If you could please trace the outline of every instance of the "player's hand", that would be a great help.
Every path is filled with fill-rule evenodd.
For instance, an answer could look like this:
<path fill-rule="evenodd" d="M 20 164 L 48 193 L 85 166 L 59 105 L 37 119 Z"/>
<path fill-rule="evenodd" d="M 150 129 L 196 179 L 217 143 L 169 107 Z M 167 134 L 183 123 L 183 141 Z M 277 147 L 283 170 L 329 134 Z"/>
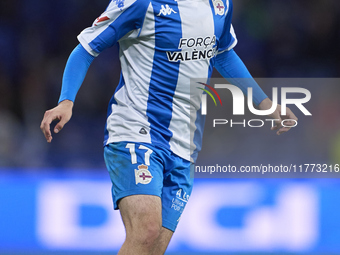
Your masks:
<path fill-rule="evenodd" d="M 286 115 L 282 115 L 281 112 L 281 106 L 282 105 L 278 104 L 276 109 L 272 114 L 268 115 L 275 120 L 275 126 L 272 127 L 271 130 L 277 130 L 277 135 L 280 135 L 290 130 L 292 128 L 287 126 L 293 126 L 297 123 L 291 120 L 293 120 L 297 121 L 298 119 L 295 115 L 290 109 L 291 108 L 286 107 Z M 266 98 L 260 103 L 259 108 L 261 110 L 265 110 L 270 109 L 272 105 L 272 101 L 268 98 Z M 282 121 L 287 119 L 291 119 L 290 120 L 285 122 L 286 127 L 282 126 Z"/>
<path fill-rule="evenodd" d="M 56 107 L 45 112 L 42 122 L 40 127 L 46 139 L 49 143 L 52 141 L 52 137 L 50 128 L 50 124 L 55 120 L 59 120 L 54 129 L 54 133 L 58 133 L 70 119 L 72 115 L 73 102 L 68 100 L 65 100 L 61 102 Z"/>

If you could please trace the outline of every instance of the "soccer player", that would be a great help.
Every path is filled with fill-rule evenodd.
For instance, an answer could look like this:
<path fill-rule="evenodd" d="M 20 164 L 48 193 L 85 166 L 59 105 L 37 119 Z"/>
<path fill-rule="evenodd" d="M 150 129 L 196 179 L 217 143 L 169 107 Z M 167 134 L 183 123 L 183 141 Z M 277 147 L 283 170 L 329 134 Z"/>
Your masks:
<path fill-rule="evenodd" d="M 272 103 L 252 78 L 243 63 L 233 49 L 237 41 L 231 22 L 233 6 L 231 0 L 115 0 L 110 2 L 105 12 L 95 20 L 92 26 L 82 31 L 78 38 L 80 43 L 72 52 L 65 67 L 60 98 L 58 106 L 46 112 L 41 124 L 41 128 L 48 143 L 52 141 L 50 125 L 53 120 L 59 120 L 53 131 L 57 134 L 71 118 L 73 102 L 93 59 L 106 49 L 118 43 L 121 66 L 121 79 L 109 104 L 105 130 L 104 157 L 112 182 L 112 195 L 115 210 L 119 208 L 126 231 L 126 239 L 118 254 L 164 254 L 190 196 L 193 183 L 190 173 L 201 145 L 204 118 L 200 114 L 200 97 L 191 97 L 190 78 L 204 78 L 207 84 L 214 66 L 223 76 L 246 92 L 247 87 L 253 87 L 254 102 L 259 108 L 265 110 L 271 108 Z M 287 116 L 280 116 L 280 107 L 270 116 L 280 120 L 284 118 L 297 119 L 288 108 Z M 286 132 L 290 128 L 280 126 L 279 120 L 274 128 L 278 134 Z M 235 78 L 250 78 L 245 80 Z M 203 91 L 197 89 L 196 93 Z"/>

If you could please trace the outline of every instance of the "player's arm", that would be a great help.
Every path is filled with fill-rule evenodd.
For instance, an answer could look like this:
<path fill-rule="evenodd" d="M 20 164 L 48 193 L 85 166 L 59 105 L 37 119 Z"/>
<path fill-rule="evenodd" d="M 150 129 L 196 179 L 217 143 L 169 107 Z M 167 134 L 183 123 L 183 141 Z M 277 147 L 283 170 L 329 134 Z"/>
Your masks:
<path fill-rule="evenodd" d="M 255 81 L 242 61 L 233 49 L 229 50 L 226 50 L 216 56 L 215 67 L 221 75 L 234 85 L 238 86 L 243 92 L 246 96 L 249 87 L 253 88 L 253 101 L 260 110 L 267 110 L 271 108 L 272 102 L 263 91 Z M 276 126 L 273 127 L 272 130 L 278 130 L 277 133 L 279 135 L 287 131 L 291 128 L 286 127 L 282 127 L 281 121 L 285 119 L 290 119 L 297 120 L 296 116 L 292 112 L 287 106 L 287 113 L 285 116 L 281 115 L 281 107 L 282 106 L 278 105 L 276 110 L 269 116 L 276 120 L 275 122 Z M 294 124 L 291 120 L 292 124 L 287 122 L 287 126 L 293 126 Z"/>
<path fill-rule="evenodd" d="M 72 115 L 73 102 L 74 102 L 77 93 L 82 84 L 87 72 L 90 65 L 95 57 L 90 54 L 79 44 L 71 53 L 66 65 L 63 76 L 61 94 L 59 100 L 58 106 L 45 112 L 42 122 L 40 127 L 46 139 L 49 144 L 52 140 L 52 136 L 50 128 L 50 124 L 55 120 L 59 120 L 54 129 L 54 133 L 58 133 L 63 127 L 70 119 Z"/>
<path fill-rule="evenodd" d="M 52 138 L 50 126 L 53 120 L 59 120 L 54 129 L 54 133 L 58 133 L 71 118 L 73 103 L 77 93 L 84 79 L 88 69 L 94 58 L 100 54 L 101 52 L 117 43 L 125 35 L 132 30 L 141 29 L 147 9 L 150 3 L 150 0 L 134 0 L 126 2 L 123 1 L 122 5 L 111 0 L 106 10 L 100 17 L 96 19 L 92 26 L 82 31 L 78 38 L 80 43 L 71 54 L 66 65 L 64 73 L 61 93 L 58 106 L 46 112 L 41 124 L 41 129 L 45 136 L 47 142 L 51 142 Z"/>

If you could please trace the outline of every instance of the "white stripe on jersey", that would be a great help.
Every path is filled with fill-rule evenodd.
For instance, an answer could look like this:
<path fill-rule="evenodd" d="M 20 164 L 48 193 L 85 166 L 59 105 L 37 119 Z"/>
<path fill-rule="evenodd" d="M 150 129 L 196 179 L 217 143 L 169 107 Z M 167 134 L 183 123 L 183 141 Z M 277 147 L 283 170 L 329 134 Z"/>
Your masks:
<path fill-rule="evenodd" d="M 144 43 L 139 43 L 135 32 L 124 37 L 120 41 L 119 53 L 123 77 L 124 77 L 125 85 L 115 93 L 114 97 L 117 103 L 111 106 L 112 111 L 111 115 L 107 118 L 107 129 L 110 130 L 107 144 L 119 141 L 135 141 L 149 143 L 151 142 L 150 131 L 150 124 L 146 116 L 149 87 L 149 82 L 151 78 L 152 66 L 152 62 L 147 60 L 153 59 L 155 44 L 154 32 L 155 34 L 153 8 L 150 4 L 146 15 L 142 30 L 139 36 L 146 36 L 150 39 Z M 138 132 L 143 128 L 147 131 L 147 134 L 142 134 Z"/>
<path fill-rule="evenodd" d="M 228 51 L 232 49 L 236 46 L 238 41 L 234 30 L 233 25 L 231 25 L 230 30 L 230 32 L 232 36 L 233 39 L 234 37 L 234 42 L 232 44 L 228 49 Z"/>
<path fill-rule="evenodd" d="M 190 77 L 199 78 L 208 77 L 210 62 L 209 58 L 201 61 L 184 61 L 180 62 L 178 81 L 173 101 L 173 115 L 170 123 L 169 130 L 174 134 L 170 141 L 170 149 L 179 153 L 179 155 L 191 155 L 191 152 L 195 150 L 195 146 L 192 139 L 196 128 L 195 125 L 190 129 L 190 121 L 190 118 L 194 117 L 190 113 L 191 100 L 190 83 Z M 182 22 L 182 38 L 197 38 L 206 35 L 213 37 L 214 33 L 214 21 L 212 12 L 206 12 L 206 15 L 203 20 L 201 15 L 197 15 L 196 10 L 206 9 L 209 4 L 209 0 L 205 0 L 201 1 L 190 1 L 189 6 L 186 1 L 178 1 L 178 7 L 180 11 L 180 15 Z M 200 29 L 192 29 L 195 24 L 199 24 Z M 204 48 L 204 47 L 195 47 L 195 51 Z M 191 120 L 193 123 L 196 118 Z"/>

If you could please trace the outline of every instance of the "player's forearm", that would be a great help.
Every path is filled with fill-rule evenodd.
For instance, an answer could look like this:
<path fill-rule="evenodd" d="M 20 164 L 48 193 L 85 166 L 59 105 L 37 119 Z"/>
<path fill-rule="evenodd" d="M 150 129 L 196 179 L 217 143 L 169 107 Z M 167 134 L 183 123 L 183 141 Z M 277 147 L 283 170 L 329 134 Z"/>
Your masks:
<path fill-rule="evenodd" d="M 234 50 L 229 50 L 217 55 L 215 63 L 215 67 L 221 75 L 234 85 L 238 86 L 243 92 L 243 93 L 247 95 L 247 88 L 252 86 L 253 90 L 253 99 L 254 103 L 258 106 L 267 96 L 252 77 L 251 75 L 242 61 L 239 57 Z"/>
<path fill-rule="evenodd" d="M 71 53 L 66 65 L 63 76 L 61 94 L 59 99 L 59 103 L 65 100 L 69 100 L 74 102 L 77 93 L 83 82 L 89 67 L 95 57 L 91 55 L 79 44 Z"/>

